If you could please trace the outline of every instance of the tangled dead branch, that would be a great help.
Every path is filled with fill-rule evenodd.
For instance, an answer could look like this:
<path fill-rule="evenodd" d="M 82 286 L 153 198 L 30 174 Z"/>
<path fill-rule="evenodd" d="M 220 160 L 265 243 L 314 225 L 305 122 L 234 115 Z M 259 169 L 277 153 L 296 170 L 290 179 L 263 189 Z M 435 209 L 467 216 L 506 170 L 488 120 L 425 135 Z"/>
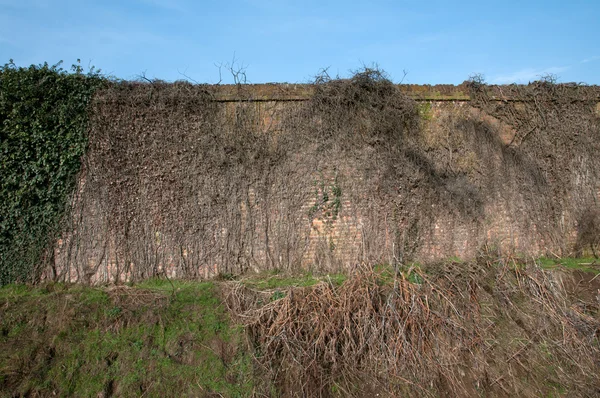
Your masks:
<path fill-rule="evenodd" d="M 245 324 L 255 349 L 256 361 L 284 396 L 331 396 L 337 391 L 344 395 L 361 396 L 378 393 L 393 396 L 472 396 L 478 394 L 536 396 L 560 389 L 568 390 L 572 396 L 592 396 L 600 387 L 598 372 L 600 316 L 597 303 L 576 304 L 569 298 L 563 285 L 566 281 L 534 266 L 526 268 L 514 261 L 493 261 L 488 259 L 477 264 L 448 264 L 449 270 L 438 272 L 435 267 L 424 272 L 416 269 L 420 283 L 412 283 L 402 273 L 394 277 L 366 269 L 360 270 L 339 287 L 323 282 L 308 288 L 290 288 L 285 297 L 269 302 L 269 295 L 250 291 L 239 284 L 230 285 L 226 301 L 237 318 Z M 460 270 L 461 277 L 453 278 L 452 273 Z"/>

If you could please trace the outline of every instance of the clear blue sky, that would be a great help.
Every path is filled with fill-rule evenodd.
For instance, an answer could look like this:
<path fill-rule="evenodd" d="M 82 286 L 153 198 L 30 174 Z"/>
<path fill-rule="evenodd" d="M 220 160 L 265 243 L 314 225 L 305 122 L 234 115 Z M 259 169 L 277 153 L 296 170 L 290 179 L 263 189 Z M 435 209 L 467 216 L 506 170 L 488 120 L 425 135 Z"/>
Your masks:
<path fill-rule="evenodd" d="M 238 66 L 246 67 L 247 81 L 252 83 L 273 82 L 306 82 L 322 68 L 329 67 L 330 75 L 345 75 L 364 64 L 378 63 L 396 81 L 400 81 L 406 71 L 405 83 L 460 83 L 474 73 L 483 73 L 489 83 L 527 82 L 547 73 L 555 73 L 563 83 L 572 81 L 600 84 L 600 0 L 527 0 L 463 1 L 457 0 L 337 1 L 239 0 L 217 1 L 169 0 L 0 0 L 0 64 L 12 59 L 21 66 L 44 62 L 55 63 L 62 59 L 67 67 L 80 58 L 84 65 L 92 64 L 119 78 L 131 79 L 143 73 L 148 77 L 169 80 L 183 79 L 183 73 L 199 82 L 216 83 L 219 79 L 217 64 L 230 63 L 235 53 Z M 231 83 L 231 78 L 224 72 L 223 83 Z"/>

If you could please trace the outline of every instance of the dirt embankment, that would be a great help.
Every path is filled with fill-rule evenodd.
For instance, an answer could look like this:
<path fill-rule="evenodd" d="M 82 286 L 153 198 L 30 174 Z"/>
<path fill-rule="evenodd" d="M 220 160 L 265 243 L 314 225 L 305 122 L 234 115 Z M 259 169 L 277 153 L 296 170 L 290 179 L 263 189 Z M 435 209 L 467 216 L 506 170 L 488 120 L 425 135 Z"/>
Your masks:
<path fill-rule="evenodd" d="M 545 270 L 536 265 L 510 259 L 484 258 L 472 263 L 447 262 L 422 266 L 359 268 L 346 275 L 299 275 L 273 274 L 210 282 L 189 282 L 154 280 L 132 287 L 93 288 L 51 283 L 40 287 L 8 286 L 0 289 L 0 396 L 134 396 L 340 396 L 516 396 L 529 397 L 548 396 L 591 397 L 600 394 L 600 279 L 593 273 L 561 269 Z"/>

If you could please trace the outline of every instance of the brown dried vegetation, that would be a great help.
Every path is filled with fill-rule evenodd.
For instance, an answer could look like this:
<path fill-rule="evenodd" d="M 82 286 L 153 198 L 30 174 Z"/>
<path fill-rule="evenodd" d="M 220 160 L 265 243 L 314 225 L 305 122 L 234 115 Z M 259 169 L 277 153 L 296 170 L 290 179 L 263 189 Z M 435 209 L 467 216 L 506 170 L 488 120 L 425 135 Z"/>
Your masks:
<path fill-rule="evenodd" d="M 527 85 L 493 86 L 470 83 L 472 102 L 474 106 L 512 127 L 515 133 L 505 149 L 508 154 L 530 171 L 531 180 L 520 184 L 520 190 L 529 212 L 526 222 L 535 225 L 543 239 L 565 255 L 573 251 L 581 253 L 582 248 L 598 242 L 588 231 L 598 231 L 600 224 L 593 216 L 600 208 L 598 203 L 600 190 L 599 182 L 600 174 L 600 116 L 596 111 L 600 95 L 598 87 L 579 84 L 556 84 L 552 75 Z M 569 223 L 577 225 L 578 237 L 574 248 L 568 246 L 564 238 L 570 227 Z"/>
<path fill-rule="evenodd" d="M 73 211 L 56 259 L 54 279 L 89 283 L 139 279 L 166 274 L 180 278 L 195 278 L 270 269 L 340 270 L 359 264 L 402 263 L 410 259 L 428 260 L 456 255 L 473 258 L 479 248 L 492 241 L 506 252 L 567 255 L 588 250 L 596 236 L 586 214 L 598 212 L 597 194 L 600 190 L 600 122 L 595 110 L 597 88 L 539 82 L 528 86 L 496 86 L 472 85 L 470 103 L 417 103 L 377 70 L 367 68 L 346 79 L 330 79 L 325 73 L 316 78 L 310 100 L 284 103 L 258 101 L 244 85 L 236 85 L 237 100 L 215 101 L 215 86 L 181 84 L 119 82 L 97 93 L 91 115 L 90 145 L 73 203 Z"/>
<path fill-rule="evenodd" d="M 586 300 L 569 295 L 569 286 L 588 286 L 591 276 L 577 283 L 570 274 L 550 273 L 531 265 L 526 268 L 514 259 L 481 258 L 477 263 L 447 263 L 397 274 L 376 272 L 362 267 L 340 287 L 324 282 L 312 287 L 287 289 L 284 297 L 274 300 L 273 291 L 261 292 L 251 290 L 241 284 L 231 284 L 226 300 L 231 310 L 246 327 L 254 344 L 258 375 L 276 386 L 282 396 L 465 396 L 512 396 L 533 397 L 567 393 L 571 396 L 591 397 L 600 393 L 599 362 L 600 313 L 595 293 Z"/>

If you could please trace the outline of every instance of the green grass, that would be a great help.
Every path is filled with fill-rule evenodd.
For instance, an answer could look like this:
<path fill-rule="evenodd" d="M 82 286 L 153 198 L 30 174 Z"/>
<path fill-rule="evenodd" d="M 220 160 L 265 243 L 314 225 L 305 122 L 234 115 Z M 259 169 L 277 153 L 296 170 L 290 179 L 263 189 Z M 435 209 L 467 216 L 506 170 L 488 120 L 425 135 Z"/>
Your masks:
<path fill-rule="evenodd" d="M 24 285 L 8 285 L 0 288 L 0 396 L 69 396 L 96 397 L 100 395 L 161 397 L 166 396 L 207 396 L 215 393 L 227 397 L 251 396 L 261 382 L 256 379 L 252 355 L 246 344 L 245 330 L 230 321 L 214 282 L 171 281 L 163 279 L 151 279 L 128 287 L 98 288 L 56 283 L 50 283 L 35 287 Z M 340 287 L 348 277 L 343 274 L 316 275 L 310 272 L 293 275 L 268 272 L 244 277 L 240 282 L 251 288 L 272 291 L 271 302 L 285 297 L 290 287 L 307 287 L 324 282 Z M 573 259 L 557 259 L 541 258 L 537 262 L 541 267 L 598 272 L 600 268 L 591 258 Z M 423 267 L 414 262 L 398 269 L 402 277 L 414 284 L 422 284 Z M 392 284 L 396 277 L 396 269 L 387 263 L 375 266 L 377 283 Z M 540 355 L 545 358 L 550 351 L 544 346 L 540 346 Z M 560 393 L 560 385 L 549 388 Z M 447 259 L 458 264 L 459 259 Z"/>
<path fill-rule="evenodd" d="M 419 115 L 423 120 L 428 121 L 432 120 L 432 107 L 431 102 L 422 102 L 418 103 L 417 107 L 419 114 Z"/>
<path fill-rule="evenodd" d="M 593 258 L 552 258 L 542 257 L 536 261 L 542 268 L 549 269 L 560 268 L 562 267 L 567 269 L 576 270 L 598 274 L 600 273 L 600 260 Z"/>
<path fill-rule="evenodd" d="M 113 394 L 117 396 L 201 396 L 216 393 L 229 397 L 249 396 L 254 388 L 251 357 L 243 344 L 243 330 L 232 325 L 215 291 L 215 284 L 208 282 L 187 282 L 150 280 L 136 286 L 115 291 L 68 285 L 49 285 L 37 287 L 10 285 L 0 288 L 0 396 L 26 395 L 95 397 L 99 394 Z"/>
<path fill-rule="evenodd" d="M 314 275 L 310 272 L 296 275 L 286 275 L 271 271 L 267 273 L 262 273 L 250 276 L 242 280 L 242 283 L 247 286 L 259 290 L 283 289 L 293 287 L 309 287 L 321 282 L 331 283 L 336 286 L 341 285 L 348 277 L 344 274 L 340 273 L 321 275 Z"/>
<path fill-rule="evenodd" d="M 421 275 L 421 265 L 418 263 L 412 263 L 408 264 L 402 265 L 398 267 L 399 276 L 414 284 L 423 284 L 423 278 Z M 393 265 L 387 264 L 379 264 L 374 267 L 374 270 L 378 277 L 379 282 L 383 284 L 391 284 L 395 279 L 396 270 Z"/>

